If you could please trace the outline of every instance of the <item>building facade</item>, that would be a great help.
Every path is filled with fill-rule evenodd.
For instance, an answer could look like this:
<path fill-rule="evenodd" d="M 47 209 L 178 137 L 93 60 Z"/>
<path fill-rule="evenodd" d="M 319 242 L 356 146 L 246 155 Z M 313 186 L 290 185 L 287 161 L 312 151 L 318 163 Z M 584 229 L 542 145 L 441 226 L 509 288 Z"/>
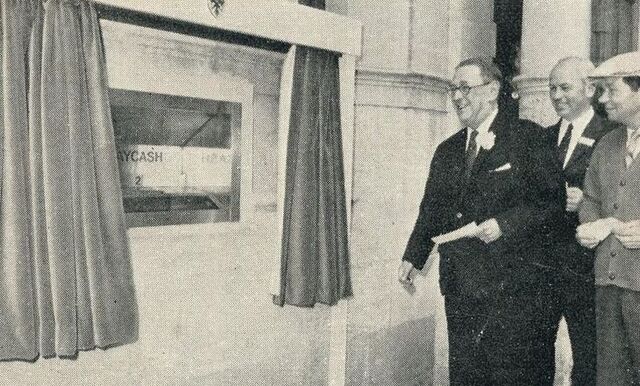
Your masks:
<path fill-rule="evenodd" d="M 484 0 L 326 0 L 326 11 L 312 10 L 286 0 L 226 0 L 217 17 L 212 15 L 205 0 L 172 1 L 98 0 L 104 9 L 127 11 L 119 18 L 105 17 L 102 26 L 111 88 L 233 102 L 242 106 L 243 141 L 239 223 L 192 224 L 134 227 L 129 229 L 140 312 L 140 339 L 136 344 L 105 351 L 81 353 L 76 361 L 53 359 L 33 363 L 9 362 L 1 364 L 7 383 L 59 384 L 384 385 L 447 385 L 446 324 L 438 286 L 437 253 L 416 280 L 415 292 L 409 293 L 397 283 L 396 270 L 416 217 L 431 157 L 438 143 L 460 128 L 447 96 L 447 84 L 458 61 L 477 55 L 498 57 L 518 90 L 520 116 L 548 125 L 557 119 L 548 99 L 547 74 L 559 58 L 570 55 L 604 58 L 622 50 L 637 49 L 639 1 L 531 0 L 516 1 Z M 350 209 L 350 255 L 354 296 L 333 307 L 319 305 L 313 308 L 277 307 L 270 300 L 279 253 L 283 172 L 291 67 L 291 46 L 308 45 L 341 53 L 341 98 L 347 197 Z M 565 382 L 570 359 L 566 337 L 560 343 L 558 384 Z M 170 22 L 183 27 L 166 30 Z"/>

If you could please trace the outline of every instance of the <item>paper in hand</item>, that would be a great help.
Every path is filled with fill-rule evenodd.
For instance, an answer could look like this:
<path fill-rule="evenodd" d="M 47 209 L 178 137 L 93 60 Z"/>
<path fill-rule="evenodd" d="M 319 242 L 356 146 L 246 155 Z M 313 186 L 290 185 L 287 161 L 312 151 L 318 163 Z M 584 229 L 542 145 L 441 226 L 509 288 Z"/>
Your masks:
<path fill-rule="evenodd" d="M 462 238 L 469 237 L 476 237 L 480 230 L 476 222 L 472 222 L 462 227 L 450 232 L 432 238 L 433 242 L 440 245 L 449 242 L 457 240 Z"/>

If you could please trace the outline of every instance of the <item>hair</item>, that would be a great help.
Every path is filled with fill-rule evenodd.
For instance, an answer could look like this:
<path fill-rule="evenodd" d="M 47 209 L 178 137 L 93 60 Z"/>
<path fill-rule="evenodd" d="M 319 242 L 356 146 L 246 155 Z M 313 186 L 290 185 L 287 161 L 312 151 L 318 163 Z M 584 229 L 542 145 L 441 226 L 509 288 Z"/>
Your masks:
<path fill-rule="evenodd" d="M 480 74 L 484 82 L 496 81 L 500 84 L 503 79 L 502 73 L 498 67 L 491 59 L 484 57 L 474 57 L 462 61 L 454 68 L 458 69 L 465 66 L 475 66 L 480 69 Z"/>
<path fill-rule="evenodd" d="M 576 72 L 583 81 L 588 82 L 588 76 L 592 73 L 595 68 L 594 64 L 589 60 L 585 58 L 576 56 L 570 56 L 561 59 L 557 62 L 552 71 L 559 67 L 563 65 L 570 65 L 572 69 Z"/>
<path fill-rule="evenodd" d="M 640 89 L 640 76 L 625 76 L 627 77 L 622 77 L 623 82 L 624 82 L 633 90 L 631 91 L 638 92 Z"/>

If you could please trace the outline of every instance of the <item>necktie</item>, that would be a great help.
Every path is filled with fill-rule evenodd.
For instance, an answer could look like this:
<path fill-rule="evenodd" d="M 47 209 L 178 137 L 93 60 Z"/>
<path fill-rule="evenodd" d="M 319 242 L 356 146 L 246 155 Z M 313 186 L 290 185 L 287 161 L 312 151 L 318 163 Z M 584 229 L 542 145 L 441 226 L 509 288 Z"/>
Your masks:
<path fill-rule="evenodd" d="M 473 165 L 477 155 L 477 145 L 476 138 L 479 132 L 475 129 L 471 131 L 468 146 L 465 154 L 466 158 L 466 174 L 465 172 L 467 178 L 470 176 Z"/>
<path fill-rule="evenodd" d="M 569 145 L 571 138 L 571 134 L 573 129 L 573 125 L 570 123 L 559 145 L 558 146 L 558 155 L 561 165 L 564 165 L 565 158 L 568 151 Z"/>
<path fill-rule="evenodd" d="M 633 161 L 636 156 L 637 156 L 638 144 L 640 137 L 640 130 L 633 131 L 632 137 L 628 140 L 627 144 L 625 162 L 626 160 L 626 166 L 629 167 Z"/>

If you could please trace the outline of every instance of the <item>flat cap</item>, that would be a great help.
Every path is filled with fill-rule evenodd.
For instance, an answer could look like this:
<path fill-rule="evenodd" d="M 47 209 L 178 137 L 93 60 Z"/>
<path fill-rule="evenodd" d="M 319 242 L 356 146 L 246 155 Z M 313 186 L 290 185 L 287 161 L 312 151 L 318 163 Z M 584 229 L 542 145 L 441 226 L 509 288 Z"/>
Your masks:
<path fill-rule="evenodd" d="M 595 68 L 589 76 L 591 78 L 617 77 L 640 76 L 640 51 L 634 51 L 615 56 L 605 61 Z"/>

